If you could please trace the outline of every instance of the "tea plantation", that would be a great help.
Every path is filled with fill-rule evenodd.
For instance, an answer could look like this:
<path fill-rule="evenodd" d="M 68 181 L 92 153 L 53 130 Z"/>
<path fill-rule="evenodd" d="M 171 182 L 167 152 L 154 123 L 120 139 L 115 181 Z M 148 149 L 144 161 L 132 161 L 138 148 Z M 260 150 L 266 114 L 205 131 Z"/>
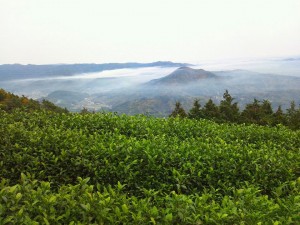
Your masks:
<path fill-rule="evenodd" d="M 9 113 L 0 110 L 0 224 L 225 224 L 300 224 L 300 131 L 293 131 L 280 125 L 272 128 L 253 125 L 216 124 L 210 121 L 173 118 L 161 119 L 142 116 L 121 116 L 109 113 L 84 114 L 58 113 L 47 111 L 26 112 L 20 109 Z"/>

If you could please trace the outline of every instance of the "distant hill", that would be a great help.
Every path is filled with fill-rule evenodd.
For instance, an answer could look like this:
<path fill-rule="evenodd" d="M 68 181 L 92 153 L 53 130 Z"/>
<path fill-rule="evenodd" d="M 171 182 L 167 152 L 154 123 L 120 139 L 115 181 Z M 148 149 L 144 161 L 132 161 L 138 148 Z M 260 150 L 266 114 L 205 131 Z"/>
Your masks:
<path fill-rule="evenodd" d="M 191 98 L 187 96 L 185 96 L 159 95 L 161 96 L 144 97 L 126 101 L 124 103 L 117 105 L 108 111 L 128 114 L 130 115 L 141 114 L 145 114 L 154 116 L 159 117 L 163 117 L 169 115 L 172 111 L 174 107 L 175 102 L 178 101 L 182 102 L 184 107 L 187 109 L 191 108 L 194 98 Z"/>
<path fill-rule="evenodd" d="M 101 102 L 94 102 L 93 96 L 83 92 L 69 91 L 58 90 L 50 93 L 46 97 L 40 98 L 41 101 L 46 100 L 51 102 L 58 106 L 64 108 L 68 108 L 70 111 L 74 112 L 78 112 L 84 109 L 86 109 L 90 111 L 100 111 L 107 110 L 111 107 L 110 106 L 100 101 Z"/>
<path fill-rule="evenodd" d="M 206 79 L 217 78 L 217 77 L 214 73 L 200 69 L 193 69 L 189 67 L 180 67 L 169 75 L 162 78 L 153 80 L 149 82 L 148 81 L 148 85 L 179 85 L 186 84 L 194 82 L 198 82 L 200 80 Z"/>
<path fill-rule="evenodd" d="M 40 78 L 44 77 L 63 76 L 69 76 L 77 74 L 87 73 L 100 72 L 106 70 L 111 70 L 129 68 L 154 67 L 177 67 L 188 66 L 191 64 L 181 63 L 175 63 L 168 61 L 156 61 L 158 62 L 146 63 L 117 63 L 95 64 L 62 64 L 40 65 L 34 65 L 30 64 L 26 65 L 18 64 L 8 64 L 0 65 L 0 81 L 17 79 Z"/>
<path fill-rule="evenodd" d="M 59 91 L 55 91 L 49 94 L 47 97 L 49 100 L 56 99 L 60 99 L 64 101 L 81 101 L 90 96 L 86 93 L 83 93 L 71 91 L 69 91 L 57 90 Z"/>

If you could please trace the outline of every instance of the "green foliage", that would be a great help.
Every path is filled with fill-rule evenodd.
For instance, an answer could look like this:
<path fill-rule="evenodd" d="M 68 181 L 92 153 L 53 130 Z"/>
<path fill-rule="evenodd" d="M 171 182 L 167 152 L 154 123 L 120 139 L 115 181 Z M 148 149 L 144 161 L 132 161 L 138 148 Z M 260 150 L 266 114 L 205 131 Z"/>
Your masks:
<path fill-rule="evenodd" d="M 281 106 L 279 106 L 277 110 L 273 115 L 272 124 L 273 126 L 279 124 L 286 125 L 287 123 L 286 117 L 283 112 Z"/>
<path fill-rule="evenodd" d="M 218 106 L 211 100 L 213 99 L 209 99 L 207 103 L 204 105 L 203 112 L 204 118 L 209 119 L 211 119 L 217 121 L 219 119 L 220 115 Z"/>
<path fill-rule="evenodd" d="M 189 112 L 188 114 L 188 118 L 193 119 L 198 119 L 203 118 L 203 114 L 201 108 L 201 106 L 198 99 L 197 98 L 194 102 L 193 107 Z"/>
<path fill-rule="evenodd" d="M 225 122 L 236 123 L 256 124 L 260 125 L 269 126 L 284 125 L 294 130 L 300 129 L 300 108 L 297 109 L 294 101 L 291 102 L 291 105 L 286 114 L 282 112 L 281 105 L 274 114 L 270 101 L 266 100 L 260 101 L 255 98 L 253 102 L 246 105 L 244 110 L 240 113 L 239 109 L 238 104 L 233 102 L 234 98 L 229 94 L 228 90 L 226 90 L 221 101 L 219 107 L 210 99 L 202 109 L 200 103 L 199 105 L 199 100 L 195 100 L 193 108 L 188 112 L 188 118 L 193 119 L 199 119 L 203 118 L 215 121 L 221 123 Z M 176 106 L 174 111 L 171 116 L 178 115 L 179 109 L 181 106 L 179 101 Z M 184 115 L 179 117 L 185 117 L 185 113 Z"/>
<path fill-rule="evenodd" d="M 253 103 L 247 104 L 241 115 L 243 119 L 241 119 L 247 123 L 251 123 L 260 124 L 260 109 L 261 107 L 259 101 L 256 99 L 254 99 Z"/>
<path fill-rule="evenodd" d="M 218 124 L 205 120 L 193 120 L 176 118 L 160 119 L 142 116 L 131 116 L 100 113 L 90 114 L 59 114 L 48 111 L 27 112 L 22 110 L 15 110 L 11 114 L 0 110 L 0 174 L 1 180 L 0 189 L 0 224 L 171 224 L 266 224 L 297 224 L 299 220 L 300 195 L 299 191 L 300 161 L 300 131 L 292 131 L 280 125 L 273 128 L 249 125 Z"/>
<path fill-rule="evenodd" d="M 300 192 L 300 180 L 292 181 L 283 186 L 277 187 L 278 198 L 271 199 L 266 195 L 262 194 L 259 189 L 251 185 L 246 186 L 242 189 L 233 189 L 231 195 L 219 196 L 214 193 L 205 193 L 190 195 L 178 194 L 174 192 L 161 196 L 152 190 L 146 191 L 147 196 L 143 198 L 138 198 L 124 194 L 119 186 L 113 186 L 104 187 L 89 184 L 89 179 L 83 179 L 79 177 L 74 185 L 63 185 L 56 191 L 52 190 L 50 182 L 40 182 L 22 174 L 20 185 L 9 185 L 4 179 L 0 184 L 0 223 L 3 224 L 295 224 L 299 223 L 300 197 L 295 195 Z M 283 188 L 288 188 L 291 193 L 283 197 L 280 197 Z"/>
<path fill-rule="evenodd" d="M 283 124 L 283 121 L 278 119 L 284 119 L 280 116 L 279 115 L 280 111 L 279 111 L 276 116 L 273 112 L 271 104 L 268 100 L 263 100 L 262 104 L 261 102 L 256 99 L 254 99 L 253 103 L 247 104 L 244 110 L 241 115 L 242 117 L 242 121 L 246 123 L 253 123 L 261 125 L 275 125 L 281 123 Z M 281 108 L 280 109 L 282 112 Z"/>
<path fill-rule="evenodd" d="M 239 118 L 239 109 L 236 102 L 234 104 L 233 101 L 234 99 L 229 93 L 227 89 L 223 95 L 223 100 L 221 100 L 219 108 L 221 120 L 224 121 L 234 122 L 238 122 Z"/>
<path fill-rule="evenodd" d="M 265 115 L 272 115 L 273 113 L 272 107 L 270 101 L 266 100 L 263 100 L 261 107 L 262 109 L 262 113 Z"/>
<path fill-rule="evenodd" d="M 174 110 L 170 115 L 170 117 L 178 117 L 182 118 L 187 117 L 187 115 L 185 111 L 181 105 L 181 103 L 177 101 L 175 104 L 175 108 Z"/>
<path fill-rule="evenodd" d="M 46 110 L 59 113 L 67 113 L 68 111 L 65 107 L 64 109 L 57 106 L 51 102 L 47 100 L 44 99 L 40 104 L 40 108 Z"/>
<path fill-rule="evenodd" d="M 69 111 L 66 109 L 61 108 L 46 100 L 43 100 L 41 103 L 32 99 L 30 99 L 24 96 L 20 97 L 11 93 L 4 91 L 6 90 L 0 89 L 0 109 L 5 110 L 3 111 L 11 112 L 16 109 L 19 108 L 23 108 L 23 110 L 31 111 L 38 110 L 47 110 L 59 113 L 66 113 Z"/>
<path fill-rule="evenodd" d="M 294 100 L 293 102 L 292 100 L 291 105 L 289 109 L 287 109 L 287 124 L 290 128 L 295 129 L 299 129 L 300 127 L 300 109 L 297 109 Z"/>

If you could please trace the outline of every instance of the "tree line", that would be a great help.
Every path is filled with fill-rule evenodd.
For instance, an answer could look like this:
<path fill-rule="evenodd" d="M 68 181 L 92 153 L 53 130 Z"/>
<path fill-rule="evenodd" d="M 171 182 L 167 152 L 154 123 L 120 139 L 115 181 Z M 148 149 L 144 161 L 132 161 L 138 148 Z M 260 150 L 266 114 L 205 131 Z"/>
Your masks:
<path fill-rule="evenodd" d="M 180 102 L 176 102 L 174 111 L 170 115 L 170 117 L 177 117 L 195 119 L 206 119 L 213 120 L 220 123 L 227 122 L 237 123 L 254 124 L 269 126 L 275 126 L 281 124 L 286 126 L 294 130 L 296 129 L 300 129 L 300 108 L 297 108 L 295 103 L 293 100 L 288 108 L 285 113 L 280 105 L 274 112 L 270 101 L 266 100 L 261 101 L 254 99 L 252 103 L 247 104 L 244 109 L 245 110 L 240 111 L 239 107 L 237 102 L 235 102 L 233 97 L 229 94 L 228 90 L 226 90 L 221 101 L 219 105 L 215 104 L 212 99 L 208 100 L 202 108 L 200 100 L 196 99 L 193 104 L 193 107 L 187 112 L 185 111 Z"/>

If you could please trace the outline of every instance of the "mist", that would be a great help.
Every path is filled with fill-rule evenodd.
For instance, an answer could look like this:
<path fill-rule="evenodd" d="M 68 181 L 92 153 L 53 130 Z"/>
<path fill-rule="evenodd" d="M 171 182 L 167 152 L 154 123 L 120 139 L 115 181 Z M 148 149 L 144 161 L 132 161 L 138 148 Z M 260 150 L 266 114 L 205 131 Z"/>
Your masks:
<path fill-rule="evenodd" d="M 211 72 L 218 77 L 215 79 L 205 79 L 187 84 L 183 83 L 162 85 L 151 85 L 151 81 L 160 79 L 167 76 L 179 67 L 151 67 L 129 68 L 106 70 L 99 72 L 70 75 L 55 75 L 30 78 L 25 79 L 23 75 L 18 79 L 11 80 L 2 78 L 0 81 L 0 87 L 19 95 L 24 95 L 31 98 L 38 99 L 47 99 L 58 105 L 65 107 L 72 111 L 78 111 L 84 107 L 96 111 L 104 109 L 130 114 L 145 113 L 164 116 L 169 114 L 176 101 L 181 101 L 184 107 L 188 109 L 192 107 L 192 104 L 195 99 L 200 99 L 202 106 L 209 99 L 219 103 L 225 90 L 229 91 L 242 108 L 254 98 L 261 100 L 266 99 L 270 100 L 275 108 L 280 105 L 284 108 L 288 108 L 290 101 L 295 100 L 297 104 L 300 104 L 298 96 L 300 96 L 300 66 L 299 68 L 300 58 L 296 58 L 279 59 L 275 58 L 271 59 L 253 59 L 229 61 L 225 60 L 213 61 L 204 61 L 188 66 L 194 69 L 200 68 Z"/>
<path fill-rule="evenodd" d="M 147 82 L 153 79 L 157 79 L 167 75 L 173 71 L 174 67 L 144 67 L 146 68 L 124 69 L 107 70 L 95 73 L 84 73 L 71 76 L 59 76 L 43 77 L 24 79 L 17 79 L 5 81 L 0 81 L 1 87 L 14 93 L 27 96 L 36 99 L 43 97 L 52 92 L 58 90 L 76 91 L 83 92 L 90 94 L 105 92 L 122 88 L 132 88 L 139 84 Z"/>

